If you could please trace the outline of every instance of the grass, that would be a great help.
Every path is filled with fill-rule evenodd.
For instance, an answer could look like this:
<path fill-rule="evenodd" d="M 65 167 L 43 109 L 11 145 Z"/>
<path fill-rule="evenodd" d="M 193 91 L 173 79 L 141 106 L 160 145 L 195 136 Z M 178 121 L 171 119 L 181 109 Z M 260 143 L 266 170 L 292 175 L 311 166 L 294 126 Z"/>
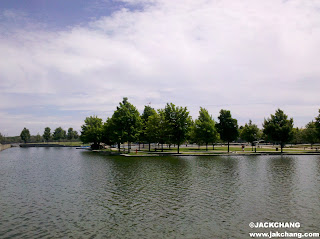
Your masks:
<path fill-rule="evenodd" d="M 184 154 L 197 153 L 195 154 L 225 153 L 227 152 L 228 148 L 227 146 L 215 146 L 214 151 L 212 147 L 213 146 L 208 147 L 208 151 L 207 152 L 205 146 L 201 146 L 200 149 L 197 147 L 188 146 L 190 147 L 181 147 L 180 149 L 180 153 Z M 232 152 L 243 153 L 241 152 L 248 153 L 254 153 L 255 151 L 255 147 L 252 152 L 252 150 L 251 146 L 247 147 L 245 147 L 243 152 L 241 147 L 234 147 L 234 146 L 229 148 L 229 151 Z M 262 148 L 256 148 L 257 153 L 270 152 L 278 153 L 282 151 L 279 147 L 277 152 L 275 147 L 264 147 Z M 283 152 L 310 152 L 310 150 L 305 150 L 302 148 L 285 148 L 284 147 Z M 171 147 L 170 149 L 166 147 L 165 146 L 163 152 L 170 153 L 176 153 L 177 151 L 177 147 Z M 148 149 L 143 149 L 138 153 L 142 152 L 145 153 L 149 153 Z M 155 153 L 154 149 L 151 149 L 151 153 Z M 161 150 L 157 150 L 156 152 L 161 152 Z"/>

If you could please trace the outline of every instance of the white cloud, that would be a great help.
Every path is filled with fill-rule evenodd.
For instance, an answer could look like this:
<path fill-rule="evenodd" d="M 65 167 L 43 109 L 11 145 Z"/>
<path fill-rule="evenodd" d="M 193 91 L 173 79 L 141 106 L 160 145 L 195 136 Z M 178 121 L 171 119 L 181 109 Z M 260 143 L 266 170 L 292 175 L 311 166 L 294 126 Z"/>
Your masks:
<path fill-rule="evenodd" d="M 314 118 L 320 103 L 318 95 L 320 71 L 318 64 L 320 56 L 320 34 L 319 1 L 292 0 L 288 1 L 275 0 L 271 1 L 195 0 L 176 1 L 166 0 L 151 1 L 127 0 L 123 1 L 132 5 L 146 5 L 140 10 L 121 9 L 111 15 L 89 23 L 85 26 L 70 27 L 63 31 L 50 31 L 41 26 L 21 28 L 17 26 L 0 39 L 0 91 L 1 95 L 0 110 L 3 112 L 20 104 L 25 106 L 40 105 L 54 105 L 63 110 L 79 110 L 96 112 L 105 119 L 116 107 L 119 101 L 125 96 L 141 110 L 145 104 L 151 101 L 153 107 L 163 107 L 167 101 L 189 107 L 195 118 L 200 106 L 205 106 L 215 118 L 221 108 L 231 109 L 234 116 L 241 118 L 240 123 L 247 122 L 251 118 L 261 122 L 279 107 L 287 110 L 291 117 L 300 117 L 298 124 L 303 125 Z M 75 117 L 69 119 L 70 124 L 79 124 L 79 119 Z M 32 94 L 34 98 L 20 102 L 26 94 Z M 0 131 L 9 127 L 9 122 L 0 126 Z M 9 17 L 20 18 L 12 12 Z M 6 30 L 2 23 L 0 31 Z M 16 101 L 11 101 L 14 93 Z M 18 127 L 23 128 L 23 120 Z M 20 133 L 12 130 L 12 134 Z M 29 21 L 28 26 L 33 26 Z M 8 17 L 8 13 L 2 15 Z"/>

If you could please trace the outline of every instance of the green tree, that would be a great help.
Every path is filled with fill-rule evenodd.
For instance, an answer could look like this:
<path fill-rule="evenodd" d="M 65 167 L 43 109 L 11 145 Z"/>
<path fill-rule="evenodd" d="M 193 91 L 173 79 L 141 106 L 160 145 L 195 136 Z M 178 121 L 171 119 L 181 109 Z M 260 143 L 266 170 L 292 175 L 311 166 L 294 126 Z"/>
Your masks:
<path fill-rule="evenodd" d="M 41 137 L 39 133 L 35 136 L 35 141 L 37 142 L 41 142 Z"/>
<path fill-rule="evenodd" d="M 141 116 L 141 118 L 142 128 L 139 137 L 139 141 L 143 142 L 143 145 L 145 142 L 149 144 L 149 152 L 150 150 L 150 143 L 149 139 L 150 139 L 146 133 L 146 129 L 148 121 L 150 116 L 157 114 L 156 110 L 153 108 L 149 106 L 145 106 L 144 110 Z"/>
<path fill-rule="evenodd" d="M 146 126 L 146 138 L 149 144 L 149 151 L 151 150 L 150 143 L 152 142 L 161 144 L 161 150 L 163 153 L 163 145 L 166 141 L 169 142 L 168 134 L 168 125 L 165 119 L 165 114 L 163 109 L 161 109 L 155 114 L 151 115 L 148 119 Z"/>
<path fill-rule="evenodd" d="M 167 104 L 164 110 L 165 123 L 167 124 L 168 129 L 169 143 L 173 142 L 171 143 L 177 144 L 177 151 L 179 154 L 179 150 L 180 146 L 186 139 L 190 130 L 191 124 L 192 124 L 192 120 L 186 107 L 177 107 L 172 103 L 167 103 Z"/>
<path fill-rule="evenodd" d="M 73 131 L 73 135 L 74 139 L 78 139 L 79 137 L 78 131 Z"/>
<path fill-rule="evenodd" d="M 61 139 L 65 139 L 66 137 L 66 131 L 61 128 L 63 127 L 59 127 L 54 130 L 56 131 L 54 131 L 52 136 L 54 140 L 56 140 L 60 141 Z"/>
<path fill-rule="evenodd" d="M 193 136 L 196 143 L 200 144 L 204 143 L 206 146 L 206 152 L 208 149 L 208 143 L 213 143 L 217 141 L 218 135 L 215 125 L 215 121 L 213 120 L 212 116 L 210 116 L 207 110 L 201 107 L 200 108 L 199 115 L 198 119 L 196 119 L 192 128 L 193 128 L 194 132 Z"/>
<path fill-rule="evenodd" d="M 80 138 L 83 143 L 93 143 L 91 146 L 92 149 L 99 149 L 100 145 L 100 142 L 102 142 L 103 132 L 103 128 L 102 119 L 101 119 L 96 116 L 89 116 L 91 117 L 86 117 L 85 121 L 84 119 L 85 124 L 81 126 L 81 133 Z"/>
<path fill-rule="evenodd" d="M 114 141 L 118 143 L 119 152 L 120 150 L 120 143 L 128 142 L 128 153 L 130 153 L 130 142 L 133 142 L 137 140 L 140 133 L 141 127 L 141 118 L 139 113 L 135 106 L 128 102 L 128 98 L 124 97 L 122 102 L 118 103 L 120 104 L 117 109 L 113 114 L 111 120 L 111 127 L 114 131 L 113 135 Z"/>
<path fill-rule="evenodd" d="M 103 125 L 102 139 L 102 143 L 103 142 L 106 144 L 111 146 L 112 144 L 117 143 L 117 135 L 115 134 L 114 127 L 111 117 L 110 119 L 109 117 Z"/>
<path fill-rule="evenodd" d="M 250 119 L 248 125 L 247 122 L 240 132 L 240 138 L 244 140 L 251 143 L 252 148 L 252 152 L 253 150 L 254 141 L 257 141 L 259 138 L 259 127 L 258 129 L 257 125 L 254 124 L 253 125 L 251 120 Z"/>
<path fill-rule="evenodd" d="M 302 132 L 302 137 L 304 141 L 309 143 L 311 144 L 311 148 L 313 147 L 313 143 L 314 145 L 318 140 L 317 130 L 315 122 L 312 121 L 308 123 L 305 128 Z"/>
<path fill-rule="evenodd" d="M 218 132 L 220 133 L 220 139 L 228 143 L 228 153 L 229 151 L 229 146 L 230 142 L 236 140 L 239 134 L 237 120 L 233 118 L 232 117 L 230 111 L 221 109 L 220 111 L 220 115 L 218 116 L 219 122 L 217 125 Z"/>
<path fill-rule="evenodd" d="M 271 114 L 271 118 L 266 119 L 264 120 L 263 129 L 264 134 L 266 135 L 269 140 L 280 143 L 281 150 L 281 154 L 283 151 L 283 146 L 284 148 L 286 142 L 288 142 L 292 139 L 293 133 L 293 120 L 292 118 L 288 119 L 288 117 L 282 110 L 278 109 L 275 113 L 275 115 Z"/>
<path fill-rule="evenodd" d="M 156 113 L 157 114 L 150 115 L 150 116 L 146 122 L 145 129 L 145 138 L 148 143 L 148 150 L 151 151 L 151 142 L 155 143 L 159 143 L 160 139 L 161 121 L 160 115 Z M 162 149 L 163 151 L 163 146 Z"/>
<path fill-rule="evenodd" d="M 299 144 L 303 143 L 304 139 L 303 132 L 305 129 L 300 128 L 296 127 L 297 128 L 293 128 L 292 132 L 292 136 L 291 143 L 295 144 Z"/>
<path fill-rule="evenodd" d="M 46 127 L 43 134 L 43 138 L 46 139 L 44 140 L 48 142 L 51 137 L 51 131 L 50 127 Z"/>
<path fill-rule="evenodd" d="M 20 136 L 22 141 L 23 140 L 25 144 L 29 139 L 30 141 L 30 136 L 31 138 L 29 130 L 26 128 L 24 128 L 21 133 Z"/>
<path fill-rule="evenodd" d="M 319 110 L 319 114 L 315 119 L 315 125 L 317 132 L 317 137 L 319 141 L 320 139 L 320 108 Z"/>
<path fill-rule="evenodd" d="M 74 132 L 73 128 L 70 127 L 68 130 L 67 135 L 67 139 L 70 140 L 74 139 L 74 134 L 75 130 Z"/>

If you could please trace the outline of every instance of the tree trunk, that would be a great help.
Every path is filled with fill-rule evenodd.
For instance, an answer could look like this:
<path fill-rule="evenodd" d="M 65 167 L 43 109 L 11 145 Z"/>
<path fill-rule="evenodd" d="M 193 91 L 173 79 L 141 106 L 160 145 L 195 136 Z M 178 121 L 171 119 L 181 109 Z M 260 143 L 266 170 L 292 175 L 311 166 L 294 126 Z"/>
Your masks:
<path fill-rule="evenodd" d="M 228 142 L 228 154 L 229 152 L 229 140 Z"/>
<path fill-rule="evenodd" d="M 163 152 L 163 144 L 162 142 L 162 147 L 161 152 Z"/>
<path fill-rule="evenodd" d="M 120 143 L 118 143 L 118 151 L 120 154 Z"/>
<path fill-rule="evenodd" d="M 177 151 L 179 155 L 179 148 L 180 144 L 177 145 Z"/>
<path fill-rule="evenodd" d="M 208 143 L 206 143 L 206 151 L 208 151 Z"/>
<path fill-rule="evenodd" d="M 213 143 L 212 147 L 213 145 L 213 149 L 214 151 L 214 146 L 215 146 Z"/>
<path fill-rule="evenodd" d="M 251 143 L 252 147 L 252 152 L 253 150 L 253 142 Z"/>
<path fill-rule="evenodd" d="M 128 142 L 128 153 L 130 153 L 130 142 Z"/>
<path fill-rule="evenodd" d="M 151 150 L 151 143 L 149 141 L 149 153 Z"/>

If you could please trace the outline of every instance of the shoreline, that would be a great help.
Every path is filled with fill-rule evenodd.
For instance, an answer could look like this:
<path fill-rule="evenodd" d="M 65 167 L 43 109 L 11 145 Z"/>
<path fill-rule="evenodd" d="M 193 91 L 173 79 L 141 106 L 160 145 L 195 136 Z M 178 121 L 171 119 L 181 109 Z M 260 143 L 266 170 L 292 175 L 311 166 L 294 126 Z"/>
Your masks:
<path fill-rule="evenodd" d="M 34 143 L 36 144 L 20 144 L 19 146 L 24 148 L 31 147 L 81 147 L 81 145 L 74 145 L 70 146 L 72 145 L 55 144 L 40 144 Z"/>
<path fill-rule="evenodd" d="M 224 156 L 270 156 L 277 155 L 277 156 L 281 155 L 286 156 L 305 155 L 320 155 L 320 151 L 308 152 L 272 152 L 268 151 L 262 152 L 249 152 L 251 153 L 246 152 L 236 151 L 232 152 L 206 153 L 192 153 L 186 153 L 166 152 L 147 152 L 143 154 L 133 154 L 121 153 L 114 151 L 110 152 L 110 151 L 95 150 L 87 149 L 86 150 L 109 156 L 135 157 L 164 157 L 168 156 L 179 157 L 184 156 L 188 157 L 193 156 L 209 157 Z M 31 147 L 70 147 L 74 148 L 81 147 L 81 145 L 75 145 L 77 146 L 72 145 L 52 144 L 20 144 L 19 146 L 24 148 Z M 0 151 L 12 147 L 12 145 L 8 144 L 6 145 L 0 145 Z"/>
<path fill-rule="evenodd" d="M 4 150 L 12 147 L 12 145 L 10 144 L 3 144 L 5 145 L 0 144 L 0 152 Z"/>
<path fill-rule="evenodd" d="M 164 152 L 155 153 L 155 152 L 143 154 L 130 154 L 114 152 L 97 150 L 89 150 L 103 155 L 112 156 L 133 157 L 161 157 L 172 156 L 176 157 L 187 156 L 187 157 L 192 156 L 200 156 L 204 157 L 207 156 L 213 157 L 211 156 L 274 156 L 280 156 L 284 155 L 282 156 L 309 155 L 320 155 L 320 152 L 311 152 L 307 153 L 303 152 L 299 153 L 300 152 L 283 152 L 285 153 L 277 152 L 270 152 L 248 153 L 227 152 L 219 153 L 184 153 L 162 153 Z"/>

